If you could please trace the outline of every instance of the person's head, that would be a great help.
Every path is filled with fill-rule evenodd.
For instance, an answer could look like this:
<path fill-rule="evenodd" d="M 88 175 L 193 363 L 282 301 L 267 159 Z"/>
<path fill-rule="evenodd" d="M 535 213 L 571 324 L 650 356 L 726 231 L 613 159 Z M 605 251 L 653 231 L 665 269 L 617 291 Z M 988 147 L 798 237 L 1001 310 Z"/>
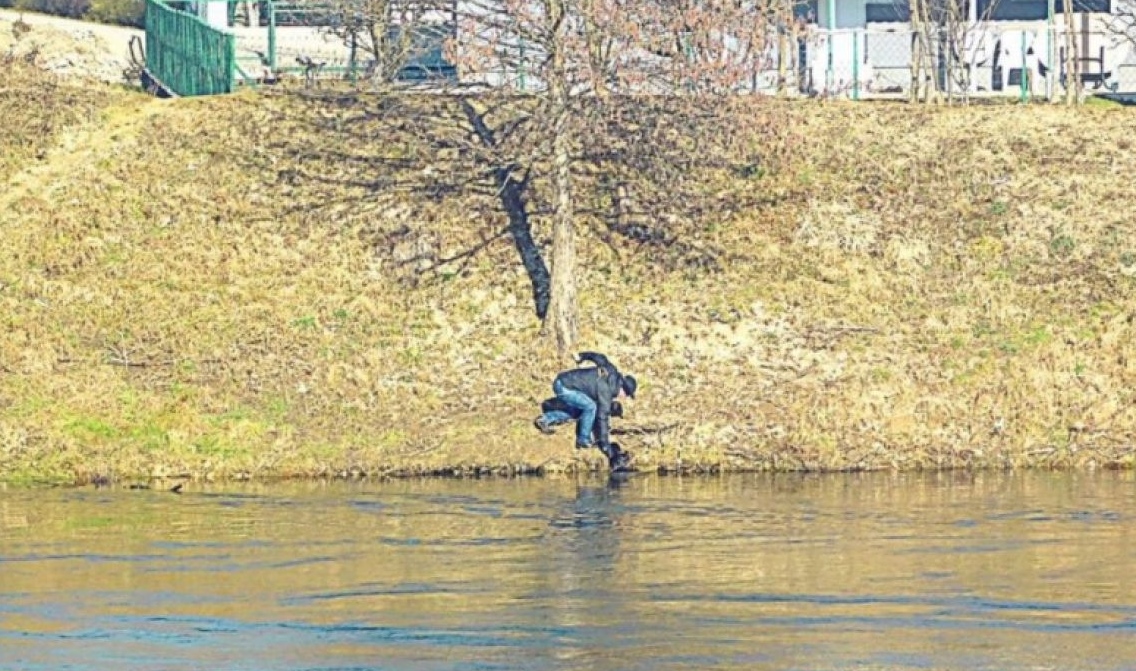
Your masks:
<path fill-rule="evenodd" d="M 623 375 L 621 381 L 621 391 L 631 398 L 634 399 L 637 387 L 637 383 L 634 377 L 630 375 Z"/>

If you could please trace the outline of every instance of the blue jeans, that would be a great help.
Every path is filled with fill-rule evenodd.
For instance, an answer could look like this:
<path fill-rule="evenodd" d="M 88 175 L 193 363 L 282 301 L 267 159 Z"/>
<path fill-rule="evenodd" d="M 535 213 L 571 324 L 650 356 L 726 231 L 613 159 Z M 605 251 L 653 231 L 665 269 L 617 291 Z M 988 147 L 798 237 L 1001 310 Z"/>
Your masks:
<path fill-rule="evenodd" d="M 596 403 L 584 393 L 564 388 L 561 382 L 557 380 L 553 385 L 553 393 L 567 405 L 574 409 L 579 411 L 576 429 L 576 445 L 581 446 L 589 446 L 593 443 L 591 436 L 595 420 L 597 409 Z M 551 426 L 567 422 L 573 419 L 575 416 L 562 411 L 553 411 L 541 414 L 544 422 Z"/>

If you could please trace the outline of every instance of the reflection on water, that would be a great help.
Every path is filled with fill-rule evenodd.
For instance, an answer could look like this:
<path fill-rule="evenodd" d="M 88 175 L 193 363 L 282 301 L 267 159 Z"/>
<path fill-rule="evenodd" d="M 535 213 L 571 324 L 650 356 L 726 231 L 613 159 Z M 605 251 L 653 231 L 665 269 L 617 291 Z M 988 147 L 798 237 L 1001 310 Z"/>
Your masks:
<path fill-rule="evenodd" d="M 534 479 L 462 481 L 437 480 L 366 484 L 188 485 L 184 494 L 114 490 L 0 490 L 0 669 L 188 669 L 663 669 L 676 668 L 813 669 L 1132 669 L 1136 619 L 1132 543 L 1136 506 L 1132 474 L 990 474 L 759 476 L 695 479 L 633 477 L 623 482 Z"/>

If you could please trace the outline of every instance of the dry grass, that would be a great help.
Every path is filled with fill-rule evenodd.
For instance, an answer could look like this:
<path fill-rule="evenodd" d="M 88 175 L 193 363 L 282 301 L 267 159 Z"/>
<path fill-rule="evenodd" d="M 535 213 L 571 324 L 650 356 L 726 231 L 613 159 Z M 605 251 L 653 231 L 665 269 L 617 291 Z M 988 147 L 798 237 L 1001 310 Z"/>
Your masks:
<path fill-rule="evenodd" d="M 108 104 L 115 94 L 110 88 L 81 86 L 29 66 L 26 57 L 9 55 L 0 41 L 0 114 L 5 121 L 0 126 L 0 179 L 6 181 L 31 161 L 43 159 L 62 129 L 90 120 L 95 112 Z"/>
<path fill-rule="evenodd" d="M 560 471 L 599 466 L 598 455 L 576 455 L 566 430 L 553 439 L 538 435 L 529 424 L 559 367 L 532 314 L 530 288 L 508 237 L 496 237 L 506 222 L 491 191 L 464 179 L 479 168 L 472 156 L 423 140 L 372 100 L 243 95 L 205 100 L 154 101 L 136 97 L 102 98 L 98 124 L 52 128 L 59 148 L 31 166 L 20 143 L 4 140 L 2 165 L 21 166 L 0 221 L 0 367 L 0 474 L 10 478 L 189 474 L 202 477 Z M 631 240 L 602 231 L 602 215 L 582 216 L 582 348 L 603 350 L 642 382 L 641 399 L 629 403 L 623 442 L 646 468 L 693 470 L 1131 465 L 1136 419 L 1131 391 L 1136 362 L 1131 326 L 1136 246 L 1128 196 L 1136 169 L 1131 110 L 1002 107 L 926 110 L 897 105 L 787 103 L 778 109 L 794 132 L 787 164 L 777 173 L 687 175 L 709 195 L 694 214 L 676 213 L 669 242 Z M 700 250 L 725 261 L 716 269 L 673 262 L 677 250 Z M 484 242 L 484 250 L 468 259 L 445 260 Z M 536 240 L 548 244 L 546 221 L 536 217 Z M 586 180 L 588 202 L 604 202 L 604 194 Z"/>

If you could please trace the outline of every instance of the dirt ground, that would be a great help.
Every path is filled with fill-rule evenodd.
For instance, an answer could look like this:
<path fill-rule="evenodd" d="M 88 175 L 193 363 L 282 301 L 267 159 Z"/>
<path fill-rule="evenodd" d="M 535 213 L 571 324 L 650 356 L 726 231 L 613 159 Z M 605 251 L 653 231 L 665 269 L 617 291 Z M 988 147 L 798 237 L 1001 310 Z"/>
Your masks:
<path fill-rule="evenodd" d="M 25 56 L 35 52 L 37 65 L 56 74 L 91 78 L 110 83 L 122 83 L 126 81 L 124 74 L 130 67 L 129 40 L 133 35 L 144 39 L 144 31 L 132 28 L 100 24 L 44 15 L 0 9 L 0 54 L 10 53 L 17 56 Z M 28 29 L 19 28 L 20 22 Z"/>
<path fill-rule="evenodd" d="M 110 83 L 137 83 L 136 76 L 124 74 L 131 68 L 129 45 L 131 37 L 145 38 L 145 30 L 69 19 L 61 17 L 0 9 L 0 55 L 10 53 L 21 57 L 36 51 L 36 65 L 59 75 L 91 78 Z M 278 54 L 281 68 L 297 68 L 297 56 L 306 55 L 333 67 L 344 67 L 348 61 L 348 50 L 338 39 L 322 34 L 318 28 L 283 27 L 278 30 Z M 257 52 L 267 52 L 268 33 L 265 28 L 236 28 L 238 57 L 245 68 L 257 62 Z M 17 28 L 21 20 L 30 30 Z"/>

